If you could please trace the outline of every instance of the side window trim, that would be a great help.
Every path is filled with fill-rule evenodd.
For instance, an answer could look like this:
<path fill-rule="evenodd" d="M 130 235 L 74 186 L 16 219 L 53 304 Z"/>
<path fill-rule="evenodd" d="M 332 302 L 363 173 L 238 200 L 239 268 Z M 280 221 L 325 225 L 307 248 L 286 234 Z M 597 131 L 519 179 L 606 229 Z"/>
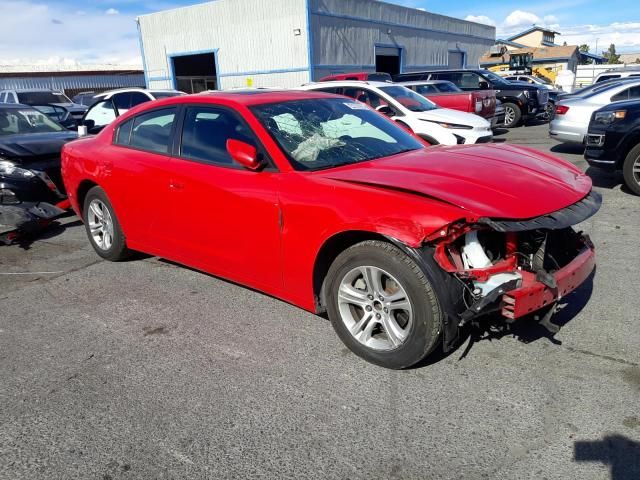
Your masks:
<path fill-rule="evenodd" d="M 237 111 L 224 105 L 217 104 L 191 103 L 183 103 L 179 105 L 178 119 L 174 123 L 174 128 L 172 135 L 171 156 L 180 160 L 199 163 L 212 167 L 223 168 L 229 170 L 239 170 L 238 168 L 226 166 L 218 163 L 208 162 L 181 156 L 180 151 L 185 120 L 188 108 L 205 108 L 223 110 L 237 117 L 249 130 L 253 135 L 258 153 L 262 154 L 264 160 L 266 165 L 263 171 L 274 172 L 280 172 L 275 163 L 271 158 L 256 132 Z"/>
<path fill-rule="evenodd" d="M 167 156 L 169 157 L 174 156 L 175 135 L 177 126 L 181 115 L 182 105 L 177 105 L 175 106 L 162 106 L 144 111 L 119 123 L 114 129 L 111 143 L 116 146 L 156 155 Z M 140 148 L 130 145 L 133 128 L 138 117 L 161 110 L 174 110 L 174 118 L 169 135 L 168 147 L 167 152 L 159 152 Z M 129 134 L 129 144 L 120 144 L 116 142 L 117 133 L 121 126 L 130 121 L 132 121 L 131 128 Z"/>

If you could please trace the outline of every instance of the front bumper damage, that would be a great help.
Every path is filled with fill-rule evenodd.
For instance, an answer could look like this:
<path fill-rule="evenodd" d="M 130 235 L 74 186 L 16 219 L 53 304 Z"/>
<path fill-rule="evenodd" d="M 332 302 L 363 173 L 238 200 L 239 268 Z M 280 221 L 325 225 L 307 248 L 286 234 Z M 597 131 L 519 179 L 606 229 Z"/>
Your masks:
<path fill-rule="evenodd" d="M 449 316 L 456 317 L 458 328 L 490 313 L 500 314 L 506 321 L 510 322 L 548 307 L 554 309 L 556 302 L 577 288 L 588 279 L 595 267 L 595 255 L 594 246 L 587 235 L 575 231 L 572 227 L 596 213 L 602 204 L 599 193 L 591 192 L 585 198 L 561 210 L 535 218 L 520 220 L 479 218 L 472 222 L 457 222 L 437 232 L 429 239 L 433 258 L 442 271 L 457 281 L 449 285 L 451 298 L 459 297 L 459 301 L 451 302 L 458 308 Z"/>
<path fill-rule="evenodd" d="M 52 222 L 56 218 L 65 213 L 65 211 L 53 205 L 43 202 L 24 202 L 14 205 L 0 205 L 0 244 L 8 245 L 24 235 L 32 234 L 44 228 Z"/>

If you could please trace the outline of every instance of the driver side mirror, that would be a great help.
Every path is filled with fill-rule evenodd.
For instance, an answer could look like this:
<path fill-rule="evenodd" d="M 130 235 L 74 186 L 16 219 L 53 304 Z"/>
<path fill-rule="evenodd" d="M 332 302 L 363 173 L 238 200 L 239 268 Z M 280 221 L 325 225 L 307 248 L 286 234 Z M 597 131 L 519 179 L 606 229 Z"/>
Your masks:
<path fill-rule="evenodd" d="M 395 115 L 394 111 L 390 106 L 386 105 L 381 105 L 377 107 L 376 106 L 376 111 L 377 111 L 385 115 L 390 117 Z"/>
<path fill-rule="evenodd" d="M 262 162 L 259 160 L 257 150 L 255 147 L 247 143 L 233 139 L 227 139 L 226 146 L 227 151 L 233 160 L 249 170 L 256 171 L 262 166 Z"/>

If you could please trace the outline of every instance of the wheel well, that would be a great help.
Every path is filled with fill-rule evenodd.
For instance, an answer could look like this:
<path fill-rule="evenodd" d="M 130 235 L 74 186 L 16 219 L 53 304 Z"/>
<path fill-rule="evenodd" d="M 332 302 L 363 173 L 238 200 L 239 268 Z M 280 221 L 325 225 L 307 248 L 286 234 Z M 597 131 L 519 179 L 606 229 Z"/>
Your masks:
<path fill-rule="evenodd" d="M 89 180 L 83 180 L 78 187 L 77 194 L 77 199 L 81 217 L 83 215 L 84 203 L 85 198 L 87 194 L 90 189 L 97 185 L 96 183 Z"/>
<path fill-rule="evenodd" d="M 319 313 L 325 311 L 325 280 L 330 267 L 333 262 L 340 253 L 352 246 L 363 241 L 370 240 L 376 240 L 389 241 L 383 235 L 367 231 L 347 231 L 335 235 L 327 240 L 322 246 L 316 258 L 313 271 L 313 291 L 316 304 L 316 311 Z"/>
<path fill-rule="evenodd" d="M 624 141 L 624 145 L 621 152 L 619 156 L 619 161 L 618 168 L 622 168 L 627 156 L 633 148 L 640 144 L 640 130 L 634 132 L 627 137 Z"/>

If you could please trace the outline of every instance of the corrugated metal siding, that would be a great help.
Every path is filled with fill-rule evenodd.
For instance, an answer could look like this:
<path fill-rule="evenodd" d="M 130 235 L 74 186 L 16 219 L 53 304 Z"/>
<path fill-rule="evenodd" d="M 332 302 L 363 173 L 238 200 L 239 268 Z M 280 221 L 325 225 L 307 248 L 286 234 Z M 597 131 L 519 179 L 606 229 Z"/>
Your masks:
<path fill-rule="evenodd" d="M 476 66 L 480 57 L 495 41 L 495 28 L 466 21 L 384 3 L 367 0 L 310 0 L 313 46 L 314 78 L 342 71 L 356 70 L 373 71 L 375 67 L 375 44 L 402 47 L 402 71 L 418 70 L 434 66 L 442 67 L 448 65 L 450 49 L 465 52 L 467 65 Z"/>
<path fill-rule="evenodd" d="M 306 22 L 306 0 L 218 0 L 218 1 L 141 16 L 139 20 L 148 79 L 151 87 L 171 87 L 172 66 L 168 57 L 173 54 L 196 53 L 217 49 L 217 65 L 221 89 L 228 88 L 239 84 L 246 85 L 246 78 L 251 76 L 255 85 L 278 86 L 270 82 L 279 82 L 289 79 L 298 82 L 299 77 L 308 80 L 308 44 Z M 293 74 L 270 74 L 274 70 L 294 70 Z M 294 29 L 300 29 L 300 35 L 294 35 Z M 293 86 L 288 82 L 285 86 Z"/>
<path fill-rule="evenodd" d="M 0 73 L 0 90 L 9 89 L 50 89 L 59 91 L 100 90 L 128 87 L 135 87 L 144 86 L 144 75 L 140 74 L 128 74 L 110 75 L 106 74 L 98 75 L 70 75 L 46 77 L 41 75 L 32 77 L 27 76 L 21 77 L 7 77 L 3 78 Z"/>

